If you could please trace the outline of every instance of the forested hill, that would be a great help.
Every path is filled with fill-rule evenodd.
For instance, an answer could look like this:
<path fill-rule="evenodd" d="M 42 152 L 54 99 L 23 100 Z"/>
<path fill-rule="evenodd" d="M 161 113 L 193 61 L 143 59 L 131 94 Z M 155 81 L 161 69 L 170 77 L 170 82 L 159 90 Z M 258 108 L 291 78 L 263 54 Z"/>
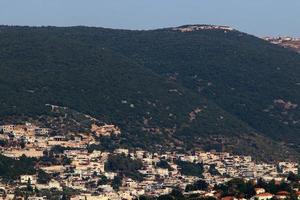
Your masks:
<path fill-rule="evenodd" d="M 1 26 L 0 31 L 0 110 L 1 118 L 24 115 L 36 117 L 49 112 L 45 104 L 64 106 L 93 116 L 104 121 L 118 124 L 123 131 L 122 145 L 154 149 L 181 147 L 189 149 L 196 147 L 207 149 L 216 148 L 221 143 L 225 150 L 271 158 L 282 157 L 287 153 L 291 155 L 298 151 L 300 119 L 299 105 L 300 97 L 300 55 L 252 36 L 234 30 L 214 29 L 196 29 L 189 30 L 189 26 L 146 31 L 136 31 L 81 27 L 60 28 L 54 27 L 15 27 Z"/>

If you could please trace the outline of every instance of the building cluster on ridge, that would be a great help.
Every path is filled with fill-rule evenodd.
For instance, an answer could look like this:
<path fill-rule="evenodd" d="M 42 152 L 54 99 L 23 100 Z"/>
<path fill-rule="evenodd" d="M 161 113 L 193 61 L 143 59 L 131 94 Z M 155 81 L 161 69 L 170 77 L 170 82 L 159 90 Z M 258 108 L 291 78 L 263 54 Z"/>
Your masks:
<path fill-rule="evenodd" d="M 173 30 L 183 32 L 189 32 L 201 30 L 218 30 L 229 31 L 233 31 L 234 29 L 228 26 L 211 25 L 188 25 L 190 26 L 185 26 L 181 27 L 173 28 Z"/>
<path fill-rule="evenodd" d="M 285 36 L 287 37 L 264 37 L 263 39 L 272 43 L 273 44 L 279 45 L 285 48 L 293 49 L 294 50 L 299 53 L 300 53 L 300 38 L 296 38 Z"/>

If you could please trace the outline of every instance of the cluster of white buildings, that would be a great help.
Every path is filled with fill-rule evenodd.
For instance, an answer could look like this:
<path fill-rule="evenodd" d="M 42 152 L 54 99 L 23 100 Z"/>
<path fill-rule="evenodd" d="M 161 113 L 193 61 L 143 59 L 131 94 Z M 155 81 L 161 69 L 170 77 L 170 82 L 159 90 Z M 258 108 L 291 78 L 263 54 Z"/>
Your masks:
<path fill-rule="evenodd" d="M 300 41 L 300 39 L 299 38 L 295 38 L 286 36 L 287 37 L 266 37 L 262 38 L 265 39 L 265 40 L 275 44 L 280 44 L 284 42 L 299 41 Z"/>
<path fill-rule="evenodd" d="M 178 27 L 177 27 L 172 30 L 183 32 L 189 32 L 201 30 L 218 30 L 229 31 L 233 31 L 234 29 L 228 26 L 211 25 L 188 25 L 190 26 Z"/>
<path fill-rule="evenodd" d="M 29 157 L 34 157 L 38 158 L 43 156 L 43 152 L 50 149 L 55 146 L 61 146 L 67 148 L 86 149 L 88 145 L 95 144 L 100 144 L 95 139 L 95 137 L 117 135 L 121 134 L 119 128 L 113 125 L 109 125 L 105 124 L 102 126 L 98 126 L 94 124 L 91 127 L 91 133 L 73 133 L 67 136 L 65 135 L 50 134 L 51 130 L 47 128 L 42 128 L 37 126 L 30 123 L 27 123 L 23 125 L 4 125 L 0 126 L 0 140 L 7 142 L 7 145 L 3 147 L 0 147 L 0 153 L 8 157 L 18 158 L 22 155 Z"/>
<path fill-rule="evenodd" d="M 188 184 L 192 184 L 198 180 L 203 179 L 211 186 L 229 181 L 233 178 L 243 178 L 249 180 L 261 178 L 267 181 L 273 180 L 280 181 L 284 181 L 290 172 L 298 174 L 298 167 L 297 163 L 287 162 L 281 162 L 277 164 L 259 163 L 252 160 L 250 156 L 238 156 L 223 152 L 198 152 L 182 154 L 177 152 L 153 153 L 142 150 L 117 149 L 112 152 L 95 150 L 91 152 L 87 151 L 87 146 L 91 144 L 97 144 L 95 133 L 94 134 L 81 134 L 72 136 L 72 140 L 68 140 L 66 136 L 50 135 L 51 130 L 40 128 L 31 124 L 23 125 L 5 125 L 0 127 L 0 139 L 8 142 L 7 146 L 1 147 L 1 154 L 16 159 L 24 154 L 28 157 L 41 158 L 45 150 L 50 150 L 54 146 L 61 146 L 69 149 L 62 152 L 56 153 L 55 157 L 65 157 L 70 160 L 70 164 L 39 165 L 36 167 L 51 175 L 56 175 L 46 184 L 42 184 L 37 181 L 37 175 L 22 175 L 17 185 L 12 186 L 3 184 L 0 186 L 7 194 L 6 199 L 13 199 L 13 192 L 16 187 L 24 187 L 29 181 L 33 188 L 41 189 L 54 189 L 61 191 L 66 187 L 79 191 L 80 195 L 75 195 L 70 198 L 73 200 L 111 199 L 115 200 L 128 199 L 133 199 L 142 195 L 150 195 L 157 196 L 170 193 L 174 187 L 178 187 L 184 190 Z M 111 182 L 120 174 L 105 170 L 105 164 L 112 153 L 113 155 L 122 154 L 134 160 L 140 160 L 144 166 L 137 171 L 143 176 L 143 180 L 138 181 L 128 177 L 123 177 L 119 190 L 113 189 Z M 203 167 L 203 174 L 198 176 L 189 176 L 181 173 L 180 166 L 176 164 L 178 160 L 193 163 L 200 163 Z M 97 132 L 96 135 L 103 134 L 120 134 L 119 130 L 110 125 L 103 127 L 93 126 L 93 132 Z M 161 168 L 156 164 L 162 161 L 167 162 L 169 167 Z M 205 191 L 202 195 L 211 196 L 215 195 L 210 191 Z M 25 146 L 21 147 L 14 144 L 21 141 L 25 142 Z M 41 200 L 42 197 L 30 197 L 34 200 Z M 101 181 L 104 176 L 106 181 L 102 182 Z"/>
<path fill-rule="evenodd" d="M 293 49 L 300 53 L 300 38 L 286 37 L 264 37 L 266 38 L 262 38 L 269 42 L 274 44 L 279 45 L 285 48 Z"/>

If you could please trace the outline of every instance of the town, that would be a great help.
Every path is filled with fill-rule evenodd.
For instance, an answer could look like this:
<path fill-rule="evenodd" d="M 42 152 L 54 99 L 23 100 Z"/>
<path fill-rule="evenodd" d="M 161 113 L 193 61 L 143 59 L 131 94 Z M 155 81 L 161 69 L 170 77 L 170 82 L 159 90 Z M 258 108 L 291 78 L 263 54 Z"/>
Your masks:
<path fill-rule="evenodd" d="M 263 39 L 273 44 L 279 45 L 285 48 L 292 49 L 299 53 L 300 53 L 300 40 L 299 38 L 287 37 L 264 37 Z"/>
<path fill-rule="evenodd" d="M 222 30 L 226 32 L 227 31 L 233 31 L 234 29 L 228 26 L 209 25 L 186 25 L 188 26 L 178 27 L 173 29 L 173 30 L 183 32 L 189 32 L 203 30 Z"/>
<path fill-rule="evenodd" d="M 2 177 L 0 187 L 2 199 L 24 199 L 25 197 L 15 191 L 25 188 L 38 191 L 48 190 L 61 192 L 67 188 L 73 192 L 68 198 L 72 200 L 113 199 L 135 199 L 141 196 L 158 196 L 171 193 L 174 188 L 178 188 L 183 191 L 185 195 L 196 194 L 205 197 L 221 198 L 214 188 L 216 186 L 237 178 L 247 181 L 253 181 L 262 180 L 267 182 L 274 181 L 278 183 L 287 182 L 289 174 L 298 174 L 298 164 L 293 162 L 264 163 L 255 161 L 249 156 L 233 155 L 229 153 L 212 151 L 208 152 L 201 151 L 185 153 L 173 152 L 154 153 L 138 149 L 132 150 L 121 148 L 110 151 L 91 150 L 87 148 L 92 144 L 98 144 L 97 137 L 102 136 L 117 136 L 121 134 L 120 129 L 114 125 L 91 125 L 91 134 L 71 134 L 66 136 L 57 134 L 48 128 L 39 127 L 30 123 L 4 125 L 0 126 L 1 156 L 13 160 L 22 160 L 24 157 L 34 159 L 34 170 L 29 170 L 30 173 L 18 174 L 15 181 L 8 181 Z M 280 194 L 269 194 L 262 188 L 256 188 L 256 194 L 253 198 L 264 200 Z M 26 198 L 32 200 L 48 199 L 48 197 L 39 195 L 35 192 L 30 192 Z M 207 187 L 188 190 L 198 181 L 204 181 Z M 287 197 L 286 192 L 279 197 Z"/>

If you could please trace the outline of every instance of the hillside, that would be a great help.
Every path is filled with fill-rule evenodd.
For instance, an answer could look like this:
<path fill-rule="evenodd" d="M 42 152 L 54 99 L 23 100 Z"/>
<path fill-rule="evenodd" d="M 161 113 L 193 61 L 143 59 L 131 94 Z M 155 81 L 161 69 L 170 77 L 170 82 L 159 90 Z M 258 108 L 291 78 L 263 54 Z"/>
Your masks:
<path fill-rule="evenodd" d="M 114 37 L 109 45 L 119 51 L 136 60 L 140 63 L 167 78 L 175 81 L 216 103 L 225 110 L 237 117 L 265 135 L 278 140 L 283 140 L 291 145 L 295 142 L 299 143 L 297 135 L 299 131 L 299 112 L 298 108 L 299 96 L 299 76 L 300 56 L 292 51 L 268 43 L 258 38 L 237 31 L 217 30 L 200 30 L 184 32 L 171 28 L 146 32 L 138 32 L 130 41 L 126 35 Z M 182 26 L 185 28 L 190 26 Z"/>
<path fill-rule="evenodd" d="M 299 129 L 299 108 L 300 56 L 294 52 L 281 48 L 249 35 L 234 30 L 212 29 L 199 29 L 186 32 L 174 28 L 146 31 L 134 31 L 79 27 L 66 28 L 46 27 L 37 28 L 27 27 L 11 27 L 1 26 L 0 31 L 0 91 L 2 95 L 0 101 L 0 112 L 2 121 L 27 117 L 36 118 L 51 114 L 46 104 L 64 106 L 82 113 L 88 114 L 102 121 L 117 124 L 123 132 L 119 145 L 154 149 L 166 149 L 178 147 L 189 149 L 196 147 L 207 149 L 220 148 L 237 153 L 251 154 L 261 159 L 285 158 L 287 152 L 293 156 L 300 141 L 297 137 Z"/>

